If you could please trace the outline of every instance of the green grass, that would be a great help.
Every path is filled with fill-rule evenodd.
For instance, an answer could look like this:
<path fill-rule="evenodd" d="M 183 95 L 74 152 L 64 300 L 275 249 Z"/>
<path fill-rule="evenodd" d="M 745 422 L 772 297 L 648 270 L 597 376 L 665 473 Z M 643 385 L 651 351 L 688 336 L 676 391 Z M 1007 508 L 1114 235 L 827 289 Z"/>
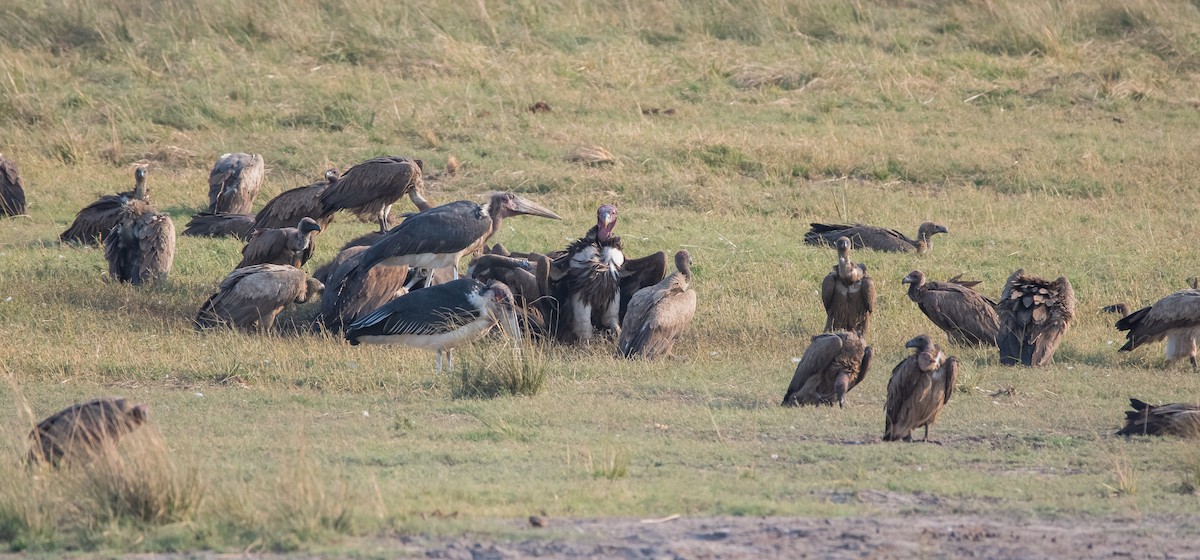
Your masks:
<path fill-rule="evenodd" d="M 973 514 L 1070 517 L 1196 514 L 1194 442 L 1112 438 L 1130 395 L 1154 402 L 1200 399 L 1200 378 L 1182 365 L 1163 369 L 1160 347 L 1119 355 L 1120 337 L 1099 307 L 1117 301 L 1148 305 L 1200 271 L 1193 232 L 1200 199 L 1194 186 L 1200 46 L 1193 3 L 1139 0 L 1115 7 L 1089 2 L 992 3 L 692 2 L 352 2 L 30 1 L 0 5 L 0 76 L 0 151 L 22 166 L 32 218 L 0 220 L 0 402 L 11 402 L 0 428 L 0 545 L 38 550 L 292 550 L 393 532 L 446 534 L 543 511 L 550 516 Z M 529 397 L 459 398 L 459 371 L 436 374 L 431 353 L 395 347 L 353 347 L 324 334 L 194 333 L 189 320 L 239 258 L 237 241 L 180 238 L 171 280 L 152 290 L 109 284 L 101 251 L 58 245 L 56 236 L 95 195 L 130 188 L 132 162 L 149 161 L 152 198 L 180 227 L 205 203 L 208 167 L 228 150 L 260 152 L 269 168 L 259 201 L 376 154 L 403 153 L 441 167 L 453 156 L 463 162 L 458 178 L 429 185 L 429 198 L 442 203 L 502 188 L 523 192 L 565 217 L 562 222 L 515 217 L 493 239 L 515 250 L 551 251 L 587 230 L 600 203 L 617 202 L 629 254 L 686 247 L 693 255 L 700 309 L 676 351 L 684 360 L 617 362 L 608 344 L 543 350 L 537 366 L 544 377 Z M 887 377 L 906 340 L 933 327 L 906 298 L 899 280 L 916 268 L 939 280 L 963 272 L 993 295 L 1018 266 L 1047 277 L 1069 276 L 1079 299 L 1077 317 L 1050 368 L 1001 369 L 994 351 L 950 348 L 965 363 L 959 390 L 931 432 L 943 445 L 880 445 Z M 175 474 L 196 471 L 201 500 L 179 517 L 111 516 L 96 508 L 59 511 L 66 482 L 51 472 L 42 494 L 20 462 L 31 421 L 77 401 L 112 393 L 146 402 Z M 799 243 L 810 221 L 859 221 L 914 231 L 927 218 L 949 226 L 927 256 L 859 253 L 877 283 L 876 367 L 841 409 L 779 408 L 793 364 L 824 320 L 816 290 L 834 255 Z M 314 264 L 372 226 L 341 217 L 320 239 Z M 567 161 L 581 146 L 611 151 L 615 165 L 587 166 Z M 307 321 L 317 313 L 312 304 L 287 311 L 280 322 Z M 871 492 L 920 497 L 895 505 L 858 497 Z M 536 100 L 554 109 L 532 114 Z"/>

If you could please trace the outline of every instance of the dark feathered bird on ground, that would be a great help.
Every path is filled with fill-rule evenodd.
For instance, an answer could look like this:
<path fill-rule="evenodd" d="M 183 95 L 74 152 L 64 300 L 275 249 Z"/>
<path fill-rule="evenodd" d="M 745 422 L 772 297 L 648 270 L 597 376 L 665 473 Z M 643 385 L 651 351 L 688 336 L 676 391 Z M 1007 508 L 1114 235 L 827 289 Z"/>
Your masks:
<path fill-rule="evenodd" d="M 920 225 L 915 241 L 894 230 L 860 224 L 849 225 L 812 223 L 810 231 L 804 237 L 805 243 L 816 245 L 835 245 L 839 238 L 846 237 L 850 239 L 854 248 L 862 248 L 892 252 L 914 252 L 923 253 L 932 248 L 931 237 L 936 234 L 949 232 L 944 226 L 931 222 L 926 222 Z"/>
<path fill-rule="evenodd" d="M 164 281 L 172 268 L 175 249 L 175 228 L 169 216 L 156 211 L 146 202 L 134 199 L 124 203 L 119 212 L 117 222 L 105 240 L 105 256 L 109 266 L 110 278 L 135 285 Z"/>
<path fill-rule="evenodd" d="M 236 214 L 248 214 L 252 211 L 253 202 L 261 186 L 265 173 L 265 164 L 262 156 L 258 154 L 236 153 L 228 153 L 222 155 L 214 165 L 209 177 L 209 200 L 208 213 L 213 214 L 225 213 Z"/>
<path fill-rule="evenodd" d="M 119 219 L 125 202 L 132 200 L 150 201 L 146 183 L 147 171 L 146 166 L 135 167 L 135 189 L 112 195 L 104 195 L 78 212 L 72 225 L 59 236 L 63 242 L 75 242 L 85 244 L 102 244 L 102 238 L 108 235 Z"/>
<path fill-rule="evenodd" d="M 488 252 L 485 247 L 485 254 L 472 261 L 468 268 L 467 275 L 481 282 L 495 281 L 504 283 L 513 292 L 515 304 L 523 331 L 538 337 L 549 336 L 548 320 L 556 313 L 557 308 L 550 292 L 549 282 L 550 260 L 544 255 L 534 254 L 518 257 Z"/>
<path fill-rule="evenodd" d="M 696 293 L 691 287 L 692 275 L 690 254 L 686 251 L 678 251 L 675 256 L 676 271 L 655 285 L 640 290 L 634 294 L 623 320 L 617 351 L 618 356 L 628 358 L 638 357 L 653 358 L 670 354 L 675 342 L 688 327 L 695 313 L 696 305 Z"/>
<path fill-rule="evenodd" d="M 254 229 L 261 229 L 291 227 L 305 217 L 314 219 L 324 230 L 333 220 L 333 213 L 325 214 L 320 199 L 321 195 L 331 186 L 338 182 L 340 175 L 337 169 L 329 169 L 325 173 L 322 181 L 284 191 L 269 201 L 254 217 Z"/>
<path fill-rule="evenodd" d="M 320 282 L 306 276 L 303 270 L 289 265 L 260 264 L 236 269 L 223 280 L 217 292 L 202 305 L 194 322 L 197 329 L 225 326 L 232 327 L 245 331 L 267 331 L 273 328 L 276 317 L 290 303 L 304 303 L 319 295 L 324 287 Z"/>
<path fill-rule="evenodd" d="M 257 230 L 242 250 L 243 258 L 236 268 L 240 268 L 257 264 L 286 264 L 300 268 L 310 259 L 315 247 L 313 236 L 322 229 L 314 219 L 305 217 L 295 227 L 265 229 Z"/>
<path fill-rule="evenodd" d="M 908 296 L 935 325 L 944 330 L 953 342 L 963 345 L 995 345 L 999 327 L 999 318 L 995 309 L 996 304 L 978 292 L 958 282 L 927 282 L 924 273 L 915 269 L 902 280 L 902 284 L 908 284 Z"/>
<path fill-rule="evenodd" d="M 845 395 L 865 378 L 869 370 L 873 351 L 857 334 L 850 332 L 839 332 L 814 336 L 799 363 L 782 402 L 782 406 L 798 406 L 827 404 L 831 406 L 835 402 L 844 407 Z"/>
<path fill-rule="evenodd" d="M 1188 289 L 1175 292 L 1161 299 L 1153 305 L 1130 313 L 1116 322 L 1116 328 L 1121 331 L 1127 331 L 1127 341 L 1119 351 L 1131 351 L 1144 344 L 1167 340 L 1165 353 L 1168 363 L 1187 357 L 1193 368 L 1197 368 L 1197 350 L 1200 337 L 1200 290 Z"/>
<path fill-rule="evenodd" d="M 347 210 L 365 221 L 376 221 L 380 227 L 380 232 L 386 232 L 391 205 L 407 194 L 418 209 L 424 210 L 428 205 L 421 195 L 423 187 L 422 172 L 418 161 L 405 157 L 387 156 L 367 160 L 352 167 L 320 195 L 319 201 L 322 206 L 322 212 L 318 220 L 326 218 L 339 210 Z"/>
<path fill-rule="evenodd" d="M 193 216 L 180 234 L 187 236 L 210 237 L 233 237 L 239 239 L 249 239 L 254 229 L 254 216 L 249 214 L 233 214 L 223 213 L 219 214 L 201 213 Z"/>
<path fill-rule="evenodd" d="M 885 428 L 884 441 L 912 441 L 912 431 L 921 427 L 925 428 L 924 440 L 928 440 L 929 427 L 937 418 L 941 410 L 950 399 L 955 389 L 958 370 L 958 360 L 952 356 L 947 357 L 927 335 L 921 335 L 905 343 L 907 348 L 915 349 L 915 353 L 908 356 L 893 369 L 888 385 L 887 399 L 885 407 Z"/>
<path fill-rule="evenodd" d="M 501 321 L 514 337 L 520 337 L 513 295 L 506 285 L 498 282 L 481 283 L 473 279 L 465 278 L 407 293 L 357 320 L 347 328 L 345 335 L 353 346 L 360 343 L 381 344 L 401 344 L 413 347 L 437 350 L 437 370 L 442 370 L 442 352 L 447 354 L 447 365 L 452 366 L 452 349 L 480 338 Z"/>
<path fill-rule="evenodd" d="M 869 327 L 870 317 L 875 305 L 876 294 L 873 282 L 866 273 L 866 267 L 850 261 L 850 252 L 851 244 L 848 238 L 842 237 L 837 240 L 838 261 L 822 283 L 822 301 L 827 314 L 824 330 L 828 332 L 847 330 L 853 331 L 862 336 Z"/>
<path fill-rule="evenodd" d="M 1125 318 L 1130 312 L 1127 304 L 1123 303 L 1117 303 L 1115 304 L 1106 306 L 1100 309 L 1102 313 L 1110 313 L 1118 315 L 1119 318 Z"/>
<path fill-rule="evenodd" d="M 1055 282 L 1026 274 L 1023 269 L 1018 269 L 1008 279 L 996 308 L 1001 323 L 997 338 L 1001 365 L 1013 365 L 1019 363 L 1029 366 L 1044 366 L 1050 362 L 1074 315 L 1075 299 L 1072 287 L 1067 278 L 1060 276 Z"/>
<path fill-rule="evenodd" d="M 1190 438 L 1200 436 L 1200 405 L 1183 403 L 1177 403 L 1155 406 L 1131 397 L 1130 404 L 1134 410 L 1126 411 L 1126 425 L 1115 434 L 1129 436 L 1138 435 L 1170 435 Z"/>
<path fill-rule="evenodd" d="M 62 461 L 83 460 L 101 451 L 107 446 L 114 446 L 120 438 L 147 422 L 148 408 L 143 404 L 135 404 L 122 397 L 108 397 L 71 406 L 41 421 L 30 433 L 32 443 L 28 458 L 29 462 L 46 462 L 56 466 Z"/>
<path fill-rule="evenodd" d="M 25 195 L 23 182 L 15 162 L 0 155 L 0 216 L 15 216 L 28 215 L 28 210 Z"/>

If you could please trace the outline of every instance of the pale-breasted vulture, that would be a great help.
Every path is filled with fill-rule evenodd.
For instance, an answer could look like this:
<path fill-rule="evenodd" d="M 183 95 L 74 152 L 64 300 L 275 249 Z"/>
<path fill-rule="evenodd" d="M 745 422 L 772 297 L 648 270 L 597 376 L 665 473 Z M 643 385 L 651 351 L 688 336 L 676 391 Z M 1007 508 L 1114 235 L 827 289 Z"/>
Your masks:
<path fill-rule="evenodd" d="M 653 358 L 670 354 L 674 344 L 690 324 L 696 309 L 696 292 L 691 287 L 692 277 L 690 253 L 682 249 L 675 254 L 676 271 L 653 286 L 644 288 L 636 292 L 631 300 L 623 320 L 617 351 L 618 356 L 628 358 L 638 357 Z"/>
<path fill-rule="evenodd" d="M 894 368 L 889 381 L 885 409 L 885 428 L 884 441 L 912 441 L 912 431 L 921 427 L 925 428 L 924 440 L 928 440 L 929 427 L 937 418 L 941 410 L 950 399 L 955 389 L 958 370 L 958 360 L 952 356 L 946 356 L 928 336 L 922 334 L 906 343 L 906 348 L 913 348 L 916 352 L 908 356 Z"/>
<path fill-rule="evenodd" d="M 28 455 L 28 462 L 45 462 L 56 466 L 63 460 L 85 460 L 91 456 L 115 445 L 121 437 L 131 432 L 146 422 L 149 408 L 143 404 L 136 404 L 122 397 L 107 397 L 73 405 L 39 422 L 30 435 L 32 445 Z"/>
<path fill-rule="evenodd" d="M 28 212 L 24 189 L 24 185 L 17 166 L 15 162 L 0 155 L 0 216 L 14 216 L 27 215 Z"/>
<path fill-rule="evenodd" d="M 292 303 L 304 303 L 319 295 L 324 287 L 319 281 L 307 277 L 303 270 L 289 265 L 259 264 L 234 270 L 221 283 L 218 291 L 203 304 L 194 321 L 194 326 L 198 329 L 226 326 L 246 331 L 267 331 L 273 328 L 276 319 L 286 306 Z"/>
<path fill-rule="evenodd" d="M 916 240 L 908 238 L 896 230 L 860 224 L 849 225 L 813 223 L 804 238 L 805 243 L 815 245 L 835 245 L 840 236 L 850 238 L 854 248 L 863 248 L 891 252 L 914 252 L 923 253 L 932 248 L 931 237 L 936 234 L 949 232 L 944 226 L 931 222 L 920 224 Z"/>
<path fill-rule="evenodd" d="M 1126 425 L 1115 434 L 1128 436 L 1137 435 L 1170 435 L 1184 437 L 1200 437 L 1200 405 L 1185 403 L 1176 403 L 1154 406 L 1132 397 L 1129 402 L 1133 410 L 1126 412 Z"/>
<path fill-rule="evenodd" d="M 1055 282 L 1026 274 L 1023 269 L 1018 269 L 1008 279 L 996 308 L 1000 323 L 997 341 L 1002 366 L 1019 364 L 1036 367 L 1043 366 L 1050 362 L 1074 316 L 1075 300 L 1073 289 L 1067 278 L 1060 276 Z"/>
<path fill-rule="evenodd" d="M 823 331 L 828 332 L 847 330 L 853 331 L 861 336 L 865 334 L 869 326 L 871 315 L 875 305 L 876 293 L 873 282 L 866 272 L 866 267 L 850 260 L 851 241 L 843 236 L 837 240 L 838 261 L 822 283 L 821 298 L 828 317 Z"/>
<path fill-rule="evenodd" d="M 866 345 L 864 340 L 853 332 L 839 332 L 818 335 L 813 337 L 809 346 L 803 354 L 782 402 L 782 406 L 798 406 L 827 404 L 831 406 L 835 402 L 844 407 L 845 395 L 865 378 L 869 370 L 873 353 L 872 347 Z"/>
<path fill-rule="evenodd" d="M 318 198 L 322 208 L 318 221 L 328 217 L 338 210 L 345 210 L 355 214 L 360 220 L 378 222 L 381 232 L 387 231 L 388 218 L 392 204 L 407 194 L 419 210 L 425 202 L 420 195 L 423 188 L 422 172 L 418 160 L 396 156 L 384 156 L 370 159 L 352 166 L 332 185 L 324 190 Z"/>
<path fill-rule="evenodd" d="M 265 173 L 265 164 L 262 156 L 258 154 L 236 153 L 228 153 L 222 155 L 214 165 L 209 175 L 209 200 L 208 213 L 215 214 L 221 213 L 242 214 L 251 214 L 253 202 L 262 184 Z"/>
<path fill-rule="evenodd" d="M 333 214 L 323 215 L 323 207 L 319 199 L 325 191 L 339 180 L 340 174 L 336 168 L 326 170 L 323 180 L 311 184 L 290 189 L 281 193 L 272 199 L 255 215 L 253 220 L 255 229 L 279 228 L 290 227 L 306 217 L 314 219 L 324 230 L 333 220 Z"/>
<path fill-rule="evenodd" d="M 1127 342 L 1118 350 L 1123 351 L 1131 351 L 1144 344 L 1167 340 L 1165 351 L 1167 361 L 1171 362 L 1187 357 L 1193 368 L 1197 368 L 1197 349 L 1200 338 L 1200 289 L 1186 289 L 1169 294 L 1151 306 L 1130 313 L 1116 322 L 1116 328 L 1121 331 L 1127 331 Z"/>
<path fill-rule="evenodd" d="M 902 284 L 908 284 L 908 296 L 935 325 L 944 330 L 952 341 L 958 344 L 974 346 L 982 345 L 995 346 L 999 327 L 999 319 L 994 302 L 973 289 L 955 281 L 945 282 L 929 282 L 921 271 L 915 269 L 902 280 Z"/>
<path fill-rule="evenodd" d="M 166 214 L 158 212 L 148 203 L 141 200 L 133 199 L 125 202 L 119 210 L 117 222 L 105 240 L 105 257 L 109 266 L 109 274 L 112 279 L 137 285 L 165 280 L 172 267 L 175 250 L 175 229 L 171 218 Z"/>
<path fill-rule="evenodd" d="M 313 237 L 322 228 L 313 218 L 303 217 L 296 226 L 283 228 L 257 229 L 242 250 L 243 258 L 236 268 L 240 268 L 257 264 L 286 264 L 300 268 L 310 259 L 315 247 Z"/>
<path fill-rule="evenodd" d="M 104 237 L 108 235 L 119 219 L 125 202 L 129 200 L 138 200 L 149 202 L 150 199 L 146 184 L 147 170 L 145 166 L 139 165 L 134 169 L 135 181 L 135 189 L 112 195 L 104 195 L 78 212 L 72 224 L 59 237 L 64 242 L 75 242 L 87 245 L 101 245 Z"/>

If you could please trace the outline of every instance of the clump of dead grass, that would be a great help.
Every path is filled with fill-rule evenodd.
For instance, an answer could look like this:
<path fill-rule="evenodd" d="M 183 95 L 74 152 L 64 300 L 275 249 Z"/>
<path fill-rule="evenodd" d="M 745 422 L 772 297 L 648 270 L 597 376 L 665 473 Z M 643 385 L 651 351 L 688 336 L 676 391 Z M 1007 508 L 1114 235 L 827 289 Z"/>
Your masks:
<path fill-rule="evenodd" d="M 598 145 L 585 145 L 578 148 L 566 157 L 566 161 L 573 163 L 578 163 L 594 167 L 604 165 L 616 165 L 619 161 L 610 151 L 603 147 Z"/>
<path fill-rule="evenodd" d="M 746 90 L 755 90 L 773 87 L 785 90 L 793 90 L 802 89 L 816 79 L 816 73 L 793 67 L 771 67 L 759 65 L 748 65 L 732 72 L 731 77 L 732 84 L 739 89 Z"/>

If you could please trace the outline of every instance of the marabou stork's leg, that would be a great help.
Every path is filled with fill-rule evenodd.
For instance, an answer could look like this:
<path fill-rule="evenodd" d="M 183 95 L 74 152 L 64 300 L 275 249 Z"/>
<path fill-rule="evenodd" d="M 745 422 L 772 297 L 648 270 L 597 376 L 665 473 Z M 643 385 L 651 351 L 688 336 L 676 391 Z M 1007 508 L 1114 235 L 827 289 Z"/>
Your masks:
<path fill-rule="evenodd" d="M 433 269 L 420 269 L 419 274 L 423 274 L 425 277 L 424 287 L 428 288 L 432 284 L 433 278 Z"/>
<path fill-rule="evenodd" d="M 417 269 L 412 271 L 413 277 L 403 286 L 405 293 L 409 292 L 412 288 L 422 276 L 423 269 Z M 428 276 L 426 276 L 427 280 L 425 286 L 428 287 Z"/>
<path fill-rule="evenodd" d="M 456 262 L 452 269 L 452 274 L 453 280 L 458 280 L 460 277 L 458 266 L 457 262 Z"/>

